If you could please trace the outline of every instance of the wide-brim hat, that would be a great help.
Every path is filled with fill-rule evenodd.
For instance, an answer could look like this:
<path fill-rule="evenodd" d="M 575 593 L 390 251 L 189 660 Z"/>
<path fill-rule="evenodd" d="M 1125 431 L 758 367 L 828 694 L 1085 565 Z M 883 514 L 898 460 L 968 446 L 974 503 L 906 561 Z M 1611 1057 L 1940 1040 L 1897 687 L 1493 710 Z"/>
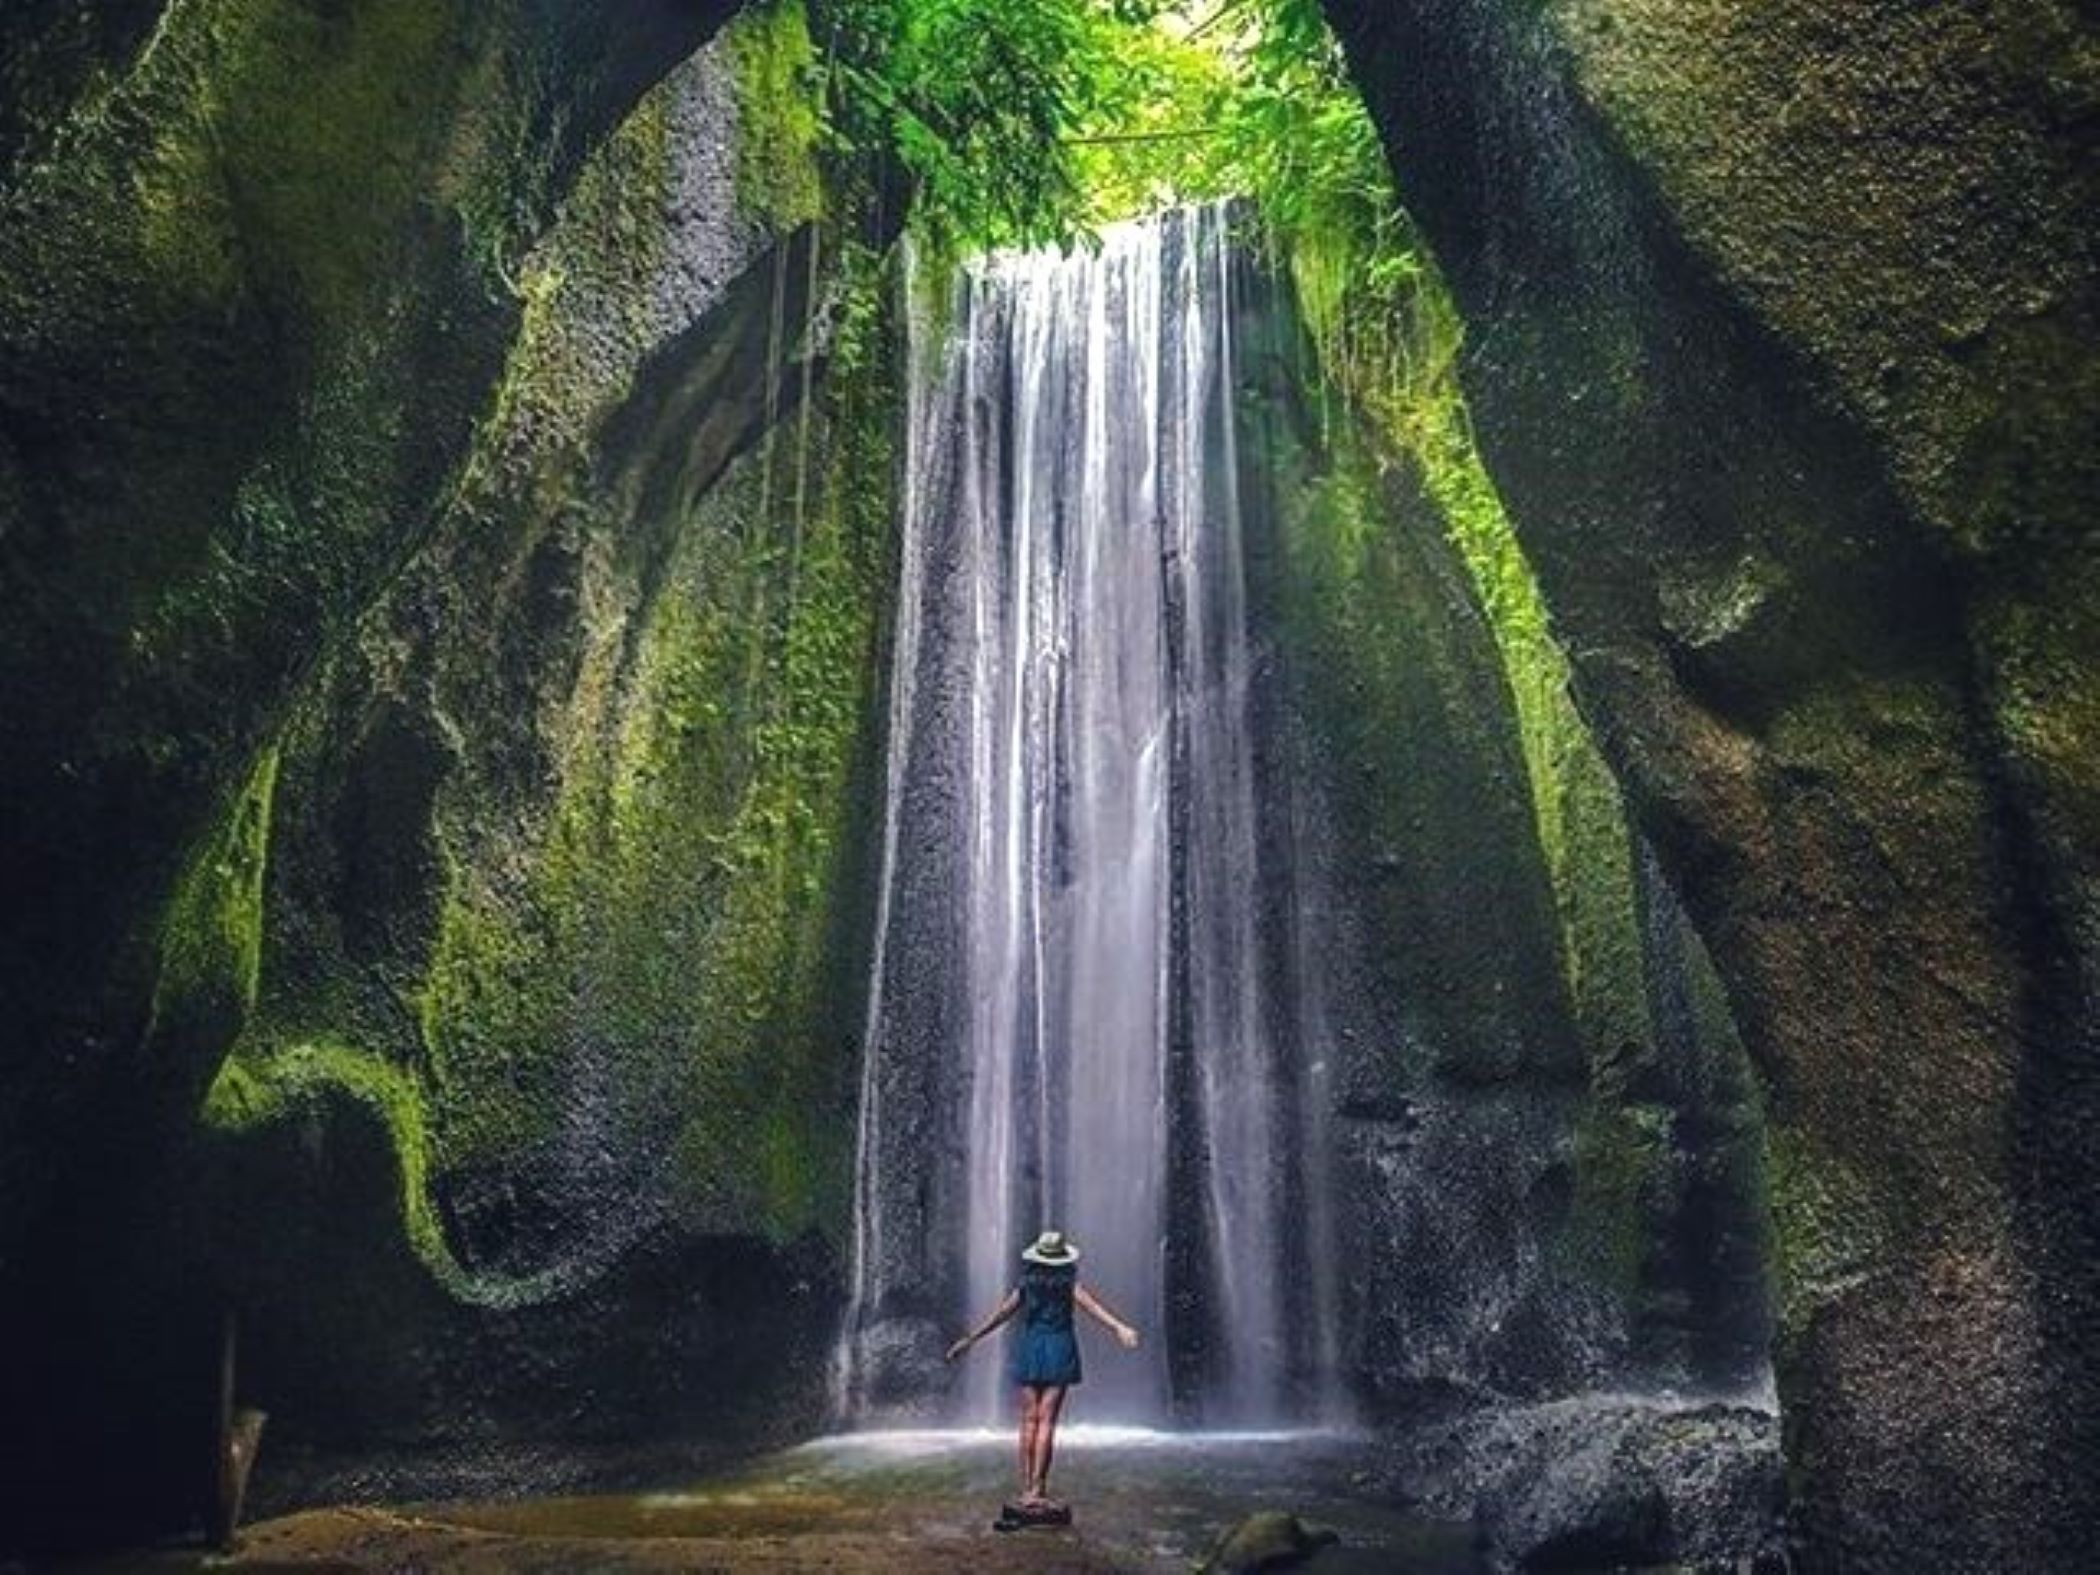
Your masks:
<path fill-rule="evenodd" d="M 1081 1251 L 1058 1230 L 1045 1230 L 1021 1254 L 1023 1261 L 1050 1266 L 1061 1266 L 1077 1263 Z"/>

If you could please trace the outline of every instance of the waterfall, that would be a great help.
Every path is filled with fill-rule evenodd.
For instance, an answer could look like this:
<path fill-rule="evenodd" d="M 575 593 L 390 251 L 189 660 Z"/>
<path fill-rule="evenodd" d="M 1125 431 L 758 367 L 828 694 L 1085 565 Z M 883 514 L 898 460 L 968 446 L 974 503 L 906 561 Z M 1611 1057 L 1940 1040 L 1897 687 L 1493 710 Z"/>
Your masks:
<path fill-rule="evenodd" d="M 1237 252 L 1228 208 L 1210 205 L 1109 229 L 1096 251 L 992 255 L 963 270 L 941 325 L 913 312 L 899 613 L 892 657 L 880 899 L 868 998 L 858 1153 L 853 1300 L 841 1346 L 837 1398 L 845 1419 L 940 1403 L 956 1418 L 990 1419 L 1006 1387 L 1000 1364 L 982 1353 L 947 1398 L 927 1362 L 946 1330 L 992 1306 L 1013 1281 L 1017 1251 L 1043 1224 L 1064 1227 L 1085 1250 L 1080 1275 L 1147 1335 L 1136 1354 L 1093 1341 L 1083 1401 L 1090 1420 L 1275 1422 L 1308 1409 L 1304 1376 L 1328 1345 L 1306 1241 L 1288 1241 L 1285 1201 L 1315 1192 L 1298 1119 L 1310 1059 L 1276 983 L 1289 946 L 1264 916 L 1251 621 L 1232 391 Z"/>

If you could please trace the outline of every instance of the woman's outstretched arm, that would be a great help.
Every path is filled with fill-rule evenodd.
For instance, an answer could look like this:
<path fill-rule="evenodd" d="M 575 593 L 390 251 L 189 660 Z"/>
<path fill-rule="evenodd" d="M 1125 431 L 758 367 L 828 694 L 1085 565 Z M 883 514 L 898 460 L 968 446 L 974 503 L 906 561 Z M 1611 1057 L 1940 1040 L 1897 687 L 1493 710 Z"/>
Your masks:
<path fill-rule="evenodd" d="M 1021 1297 L 1017 1288 L 1009 1291 L 989 1316 L 976 1328 L 956 1341 L 947 1349 L 946 1360 L 953 1362 L 966 1353 L 971 1346 L 1009 1321 L 1021 1307 Z"/>
<path fill-rule="evenodd" d="M 1076 1304 L 1107 1328 L 1125 1349 L 1135 1349 L 1139 1343 L 1139 1334 L 1135 1327 L 1123 1321 L 1100 1301 L 1084 1284 L 1074 1284 L 1074 1299 Z"/>

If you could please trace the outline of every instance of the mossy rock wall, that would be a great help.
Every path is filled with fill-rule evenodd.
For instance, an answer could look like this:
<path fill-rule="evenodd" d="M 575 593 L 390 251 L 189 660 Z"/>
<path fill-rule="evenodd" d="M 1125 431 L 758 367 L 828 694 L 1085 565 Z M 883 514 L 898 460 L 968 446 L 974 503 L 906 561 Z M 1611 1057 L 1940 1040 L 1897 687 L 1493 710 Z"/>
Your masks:
<path fill-rule="evenodd" d="M 1235 337 L 1242 364 L 1242 488 L 1270 527 L 1257 565 L 1284 682 L 1288 763 L 1272 792 L 1292 820 L 1308 921 L 1319 928 L 1300 981 L 1334 1055 L 1336 1189 L 1350 1264 L 1344 1342 L 1355 1383 L 1374 1413 L 1402 1413 L 1439 1392 L 1486 1400 L 1649 1386 L 1761 1393 L 1769 1377 L 1761 1116 L 1741 1045 L 1702 948 L 1641 841 L 1569 690 L 1567 663 L 1544 617 L 1530 571 L 1470 441 L 1463 405 L 1449 376 L 1429 376 L 1361 400 L 1325 362 L 1326 340 L 1301 328 L 1288 280 L 1320 265 L 1298 236 L 1274 272 L 1250 268 Z M 1426 270 L 1409 307 L 1428 323 L 1450 319 L 1439 281 Z"/>
<path fill-rule="evenodd" d="M 2095 1282 L 2094 1049 L 2094 674 L 2093 276 L 2092 32 L 2068 7 L 1927 12 L 1901 5 L 1328 1 L 1408 198 L 1469 324 L 1462 376 L 1487 461 L 1569 652 L 1580 703 L 1713 958 L 1769 1091 L 1783 1303 L 1780 1373 L 1803 1550 L 1812 1568 L 2078 1568 L 2095 1511 Z"/>
<path fill-rule="evenodd" d="M 10 1039 L 0 1111 L 0 1253 L 11 1347 L 44 1353 L 8 1375 L 8 1414 L 46 1418 L 37 1471 L 6 1486 L 8 1538 L 179 1528 L 206 1492 L 222 1308 L 244 1311 L 242 1385 L 278 1389 L 282 1445 L 310 1435 L 334 1335 L 399 1318 L 404 1348 L 463 1350 L 469 1319 L 569 1299 L 517 1348 L 581 1350 L 620 1243 L 584 1242 L 640 1181 L 605 1181 L 596 1217 L 548 1201 L 556 1174 L 604 1181 L 575 1107 L 666 1134 L 649 1217 L 629 1219 L 635 1306 L 694 1291 L 695 1324 L 665 1338 L 717 1354 L 741 1325 L 706 1314 L 733 1258 L 790 1347 L 831 1261 L 844 1174 L 825 996 L 857 839 L 851 817 L 883 551 L 887 376 L 862 324 L 851 391 L 803 374 L 811 289 L 839 297 L 836 236 L 817 246 L 812 115 L 754 83 L 805 85 L 809 50 L 798 7 L 775 8 L 719 54 L 652 90 L 737 9 L 729 3 L 464 7 L 200 0 L 82 19 L 40 6 L 7 18 L 10 68 L 49 65 L 0 131 L 0 481 L 7 660 L 4 997 Z M 580 1401 L 526 1356 L 482 1380 L 464 1359 L 410 1397 L 402 1357 L 340 1427 L 361 1437 L 486 1436 L 494 1416 L 617 1433 L 623 1404 Z M 637 1427 L 735 1410 L 729 1398 L 669 1385 Z M 691 934 L 653 977 L 615 914 Z M 327 1281 L 296 1270 L 335 1208 L 350 1209 Z M 610 1057 L 645 1041 L 648 1086 L 589 1087 Z M 740 158 L 739 120 L 764 140 L 763 158 Z"/>
<path fill-rule="evenodd" d="M 453 505 L 297 707 L 282 737 L 254 1007 L 204 1103 L 215 1185 L 249 1231 L 219 1237 L 226 1277 L 249 1332 L 244 1380 L 288 1445 L 314 1453 L 275 1485 L 278 1502 L 320 1488 L 329 1454 L 382 1458 L 394 1493 L 468 1479 L 487 1450 L 567 1446 L 561 1473 L 665 1445 L 719 1450 L 816 1426 L 849 1224 L 867 774 L 890 550 L 892 384 L 875 255 L 814 223 L 823 200 L 807 122 L 785 121 L 768 75 L 807 39 L 791 6 L 741 23 L 651 94 L 587 167 L 549 238 L 519 269 L 529 314 Z M 336 1152 L 357 1156 L 363 1226 L 339 1242 L 329 1222 L 348 1200 Z M 353 1303 L 340 1288 L 373 1255 L 384 1271 Z M 756 116 L 769 143 L 760 182 L 743 152 Z M 341 1393 L 345 1344 L 358 1352 L 359 1394 Z"/>

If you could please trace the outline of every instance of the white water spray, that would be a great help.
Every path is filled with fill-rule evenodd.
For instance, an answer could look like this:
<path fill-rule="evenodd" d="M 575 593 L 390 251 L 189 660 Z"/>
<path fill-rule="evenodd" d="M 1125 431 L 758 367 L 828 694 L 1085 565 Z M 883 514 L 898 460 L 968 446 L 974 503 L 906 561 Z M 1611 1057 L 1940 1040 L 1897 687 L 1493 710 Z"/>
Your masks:
<path fill-rule="evenodd" d="M 1302 1073 L 1302 1047 L 1282 1045 L 1262 922 L 1250 620 L 1233 408 L 1234 257 L 1228 209 L 1210 206 L 1109 230 L 1097 251 L 996 255 L 966 271 L 942 348 L 914 323 L 900 602 L 892 677 L 883 859 L 862 1088 L 853 1303 L 841 1349 L 838 1409 L 848 1422 L 878 1408 L 887 1385 L 872 1370 L 933 1342 L 940 1319 L 990 1307 L 1013 1281 L 1016 1251 L 1040 1224 L 1059 1224 L 1085 1247 L 1082 1276 L 1150 1336 L 1135 1356 L 1095 1345 L 1084 1389 L 1089 1419 L 1154 1424 L 1178 1414 L 1266 1426 L 1303 1407 L 1285 1394 L 1295 1354 L 1320 1349 L 1326 1307 L 1294 1284 L 1283 1212 L 1302 1127 L 1279 1114 L 1279 1090 Z M 977 1361 L 949 1418 L 990 1419 L 1006 1386 L 997 1362 Z M 898 992 L 906 976 L 957 997 L 946 1012 Z M 935 1241 L 901 1245 L 898 1214 Z M 902 908 L 949 903 L 947 918 Z"/>

